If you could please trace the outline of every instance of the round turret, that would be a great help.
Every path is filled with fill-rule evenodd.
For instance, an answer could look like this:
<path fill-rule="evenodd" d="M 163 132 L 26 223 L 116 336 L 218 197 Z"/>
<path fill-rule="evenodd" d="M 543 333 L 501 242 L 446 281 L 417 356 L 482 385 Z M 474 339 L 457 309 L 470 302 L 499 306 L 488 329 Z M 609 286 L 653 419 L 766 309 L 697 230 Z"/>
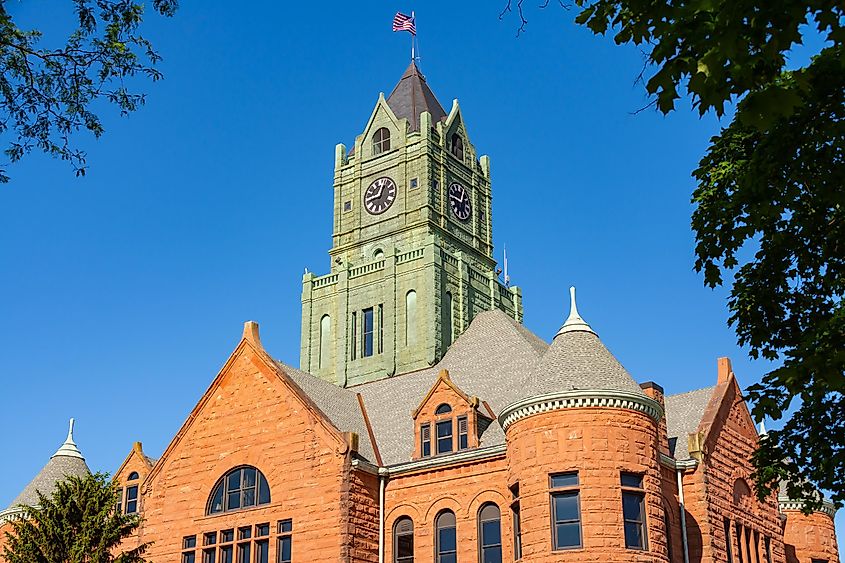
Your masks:
<path fill-rule="evenodd" d="M 521 520 L 522 561 L 557 560 L 562 553 L 567 561 L 644 562 L 668 562 L 663 525 L 664 519 L 660 485 L 658 438 L 658 423 L 664 413 L 661 404 L 649 397 L 622 367 L 578 313 L 573 287 L 571 291 L 571 313 L 539 362 L 522 383 L 523 398 L 503 408 L 498 418 L 506 433 L 509 479 Z"/>
<path fill-rule="evenodd" d="M 834 520 L 836 511 L 835 506 L 830 502 L 824 499 L 820 509 L 807 514 L 802 511 L 804 505 L 802 501 L 790 498 L 786 485 L 782 482 L 778 497 L 780 510 L 785 518 L 784 531 L 784 540 L 787 562 L 808 561 L 825 561 L 829 563 L 840 563 Z"/>

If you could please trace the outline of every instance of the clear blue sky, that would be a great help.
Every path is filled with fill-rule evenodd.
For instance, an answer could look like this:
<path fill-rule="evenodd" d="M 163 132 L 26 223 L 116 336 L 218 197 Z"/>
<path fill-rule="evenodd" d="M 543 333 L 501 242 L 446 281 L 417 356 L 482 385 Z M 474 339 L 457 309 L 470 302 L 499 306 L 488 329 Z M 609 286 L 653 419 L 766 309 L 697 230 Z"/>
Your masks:
<path fill-rule="evenodd" d="M 726 324 L 725 290 L 708 290 L 693 270 L 690 173 L 721 124 L 713 115 L 700 119 L 685 99 L 669 118 L 650 111 L 631 114 L 647 102 L 642 85 L 633 83 L 643 64 L 639 51 L 596 36 L 572 23 L 574 14 L 555 7 L 529 8 L 527 33 L 516 39 L 517 19 L 498 20 L 498 3 L 428 1 L 417 6 L 393 2 L 254 2 L 246 9 L 231 1 L 184 2 L 175 19 L 150 18 L 145 32 L 164 56 L 162 82 L 144 85 L 148 105 L 127 119 L 104 109 L 106 133 L 97 143 L 82 135 L 91 170 L 78 180 L 66 164 L 36 155 L 9 169 L 14 182 L 0 188 L 0 346 L 3 355 L 2 452 L 11 461 L 0 465 L 0 509 L 12 500 L 63 441 L 68 417 L 77 417 L 77 441 L 93 470 L 114 471 L 137 439 L 150 456 L 159 456 L 236 344 L 245 320 L 259 321 L 266 349 L 285 362 L 298 365 L 301 277 L 304 266 L 319 274 L 329 271 L 334 144 L 351 144 L 363 128 L 381 90 L 388 94 L 409 62 L 409 36 L 389 31 L 394 12 L 416 9 L 423 70 L 444 107 L 459 97 L 473 144 L 492 159 L 496 253 L 507 244 L 512 281 L 523 288 L 526 326 L 549 341 L 565 316 L 568 285 L 578 286 L 580 311 L 637 381 L 656 380 L 671 394 L 714 384 L 718 356 L 730 356 L 743 386 L 757 381 L 768 366 L 749 360 Z M 19 17 L 54 32 L 69 13 L 70 1 L 34 0 L 7 6 Z"/>

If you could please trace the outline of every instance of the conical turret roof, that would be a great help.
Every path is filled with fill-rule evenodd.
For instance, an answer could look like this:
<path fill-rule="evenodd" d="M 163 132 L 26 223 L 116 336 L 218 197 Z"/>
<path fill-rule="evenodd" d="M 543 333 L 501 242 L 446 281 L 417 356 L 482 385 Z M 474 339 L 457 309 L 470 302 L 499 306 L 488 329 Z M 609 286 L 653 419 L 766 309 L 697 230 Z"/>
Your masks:
<path fill-rule="evenodd" d="M 38 492 L 46 496 L 52 495 L 56 488 L 57 483 L 70 476 L 84 476 L 91 473 L 80 451 L 74 442 L 73 437 L 74 420 L 71 418 L 68 434 L 65 441 L 36 476 L 11 503 L 7 510 L 12 512 L 20 505 L 34 506 L 38 503 Z"/>
<path fill-rule="evenodd" d="M 447 114 L 426 82 L 416 63 L 412 61 L 389 96 L 386 101 L 388 105 L 397 117 L 407 119 L 410 124 L 410 131 L 420 131 L 420 116 L 422 112 L 430 112 L 433 124 L 445 118 Z"/>
<path fill-rule="evenodd" d="M 575 301 L 575 288 L 570 289 L 571 301 L 571 314 L 553 340 L 551 344 L 529 375 L 524 387 L 535 396 L 551 393 L 574 391 L 621 391 L 646 396 L 640 387 L 626 370 L 604 345 L 597 335 L 578 313 Z"/>

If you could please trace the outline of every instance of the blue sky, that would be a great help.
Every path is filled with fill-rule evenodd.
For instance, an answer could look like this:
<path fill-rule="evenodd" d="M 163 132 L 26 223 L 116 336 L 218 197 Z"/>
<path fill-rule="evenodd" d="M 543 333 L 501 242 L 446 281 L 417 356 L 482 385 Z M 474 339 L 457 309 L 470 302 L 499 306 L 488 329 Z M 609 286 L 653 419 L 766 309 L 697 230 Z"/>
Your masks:
<path fill-rule="evenodd" d="M 685 99 L 668 118 L 649 110 L 632 115 L 648 101 L 636 78 L 643 64 L 639 50 L 594 35 L 572 23 L 575 14 L 555 7 L 528 10 L 528 29 L 517 39 L 515 17 L 499 21 L 497 3 L 427 2 L 420 6 L 391 2 L 254 2 L 245 10 L 234 2 L 185 2 L 174 19 L 150 17 L 145 33 L 163 54 L 164 81 L 143 85 L 148 104 L 128 119 L 103 109 L 106 132 L 99 142 L 80 135 L 91 167 L 85 179 L 76 179 L 66 164 L 37 155 L 11 167 L 12 183 L 0 188 L 0 349 L 4 356 L 3 452 L 15 462 L 0 465 L 0 508 L 8 504 L 63 441 L 68 417 L 77 417 L 77 440 L 92 469 L 114 471 L 137 439 L 150 456 L 159 456 L 236 344 L 245 320 L 259 321 L 266 349 L 283 361 L 298 365 L 301 276 L 305 267 L 320 274 L 329 270 L 334 145 L 359 135 L 381 91 L 389 93 L 409 62 L 409 36 L 389 31 L 394 12 L 416 10 L 423 72 L 444 107 L 459 97 L 472 143 L 492 160 L 496 257 L 506 243 L 512 281 L 523 288 L 526 326 L 549 341 L 566 314 L 569 284 L 578 286 L 580 312 L 638 381 L 656 380 L 671 394 L 714 384 L 717 356 L 730 356 L 743 386 L 757 381 L 769 366 L 749 360 L 726 323 L 725 289 L 709 290 L 692 268 L 694 239 L 689 226 L 692 171 L 721 122 L 713 115 L 699 118 Z M 18 17 L 53 32 L 59 30 L 71 2 L 35 0 L 8 6 Z"/>

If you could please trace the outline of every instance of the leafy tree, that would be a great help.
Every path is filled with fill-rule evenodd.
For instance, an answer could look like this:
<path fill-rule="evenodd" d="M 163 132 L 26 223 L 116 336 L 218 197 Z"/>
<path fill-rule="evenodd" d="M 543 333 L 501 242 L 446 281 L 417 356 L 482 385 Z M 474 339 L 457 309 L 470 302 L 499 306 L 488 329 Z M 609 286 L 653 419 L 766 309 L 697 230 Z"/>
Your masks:
<path fill-rule="evenodd" d="M 845 212 L 845 5 L 841 0 L 695 0 L 674 3 L 657 0 L 574 0 L 577 21 L 597 34 L 613 33 L 616 43 L 639 45 L 646 57 L 645 88 L 659 112 L 670 113 L 685 89 L 698 113 L 724 115 L 728 105 L 736 109 L 730 124 L 715 136 L 693 175 L 698 185 L 693 194 L 692 226 L 696 236 L 696 267 L 710 288 L 723 284 L 726 276 L 732 278 L 729 323 L 753 358 L 764 358 L 781 364 L 748 389 L 755 418 L 786 418 L 783 429 L 770 432 L 753 457 L 758 496 L 768 496 L 781 480 L 789 483 L 789 494 L 806 499 L 808 510 L 821 502 L 812 485 L 832 491 L 835 502 L 845 500 Z M 787 71 L 788 52 L 810 34 L 820 37 L 824 43 L 807 66 Z M 522 1 L 514 3 L 522 30 L 527 22 Z"/>
<path fill-rule="evenodd" d="M 7 9 L 7 0 L 0 1 L 0 132 L 10 139 L 5 154 L 11 162 L 16 162 L 35 148 L 70 163 L 78 177 L 86 172 L 86 154 L 72 144 L 71 135 L 85 129 L 98 138 L 104 131 L 100 118 L 94 111 L 97 102 L 104 101 L 116 105 L 123 116 L 135 110 L 146 101 L 143 94 L 130 91 L 127 82 L 137 75 L 144 76 L 154 81 L 162 78 L 155 66 L 161 59 L 150 42 L 138 33 L 144 14 L 144 2 L 125 0 L 71 0 L 78 24 L 63 46 L 56 48 L 40 47 L 42 33 L 37 30 L 20 29 Z M 162 15 L 172 16 L 178 7 L 178 0 L 152 0 L 153 10 Z M 9 182 L 5 166 L 0 166 L 0 182 Z"/>
<path fill-rule="evenodd" d="M 118 551 L 121 541 L 131 535 L 139 526 L 141 520 L 137 514 L 125 515 L 115 508 L 119 499 L 117 486 L 109 481 L 105 475 L 99 473 L 82 477 L 73 476 L 58 484 L 56 490 L 50 498 L 39 494 L 38 507 L 26 507 L 21 518 L 12 521 L 12 529 L 7 534 L 7 544 L 4 549 L 5 560 L 9 563 L 144 563 L 143 555 L 149 544 L 142 544 L 126 551 Z"/>

